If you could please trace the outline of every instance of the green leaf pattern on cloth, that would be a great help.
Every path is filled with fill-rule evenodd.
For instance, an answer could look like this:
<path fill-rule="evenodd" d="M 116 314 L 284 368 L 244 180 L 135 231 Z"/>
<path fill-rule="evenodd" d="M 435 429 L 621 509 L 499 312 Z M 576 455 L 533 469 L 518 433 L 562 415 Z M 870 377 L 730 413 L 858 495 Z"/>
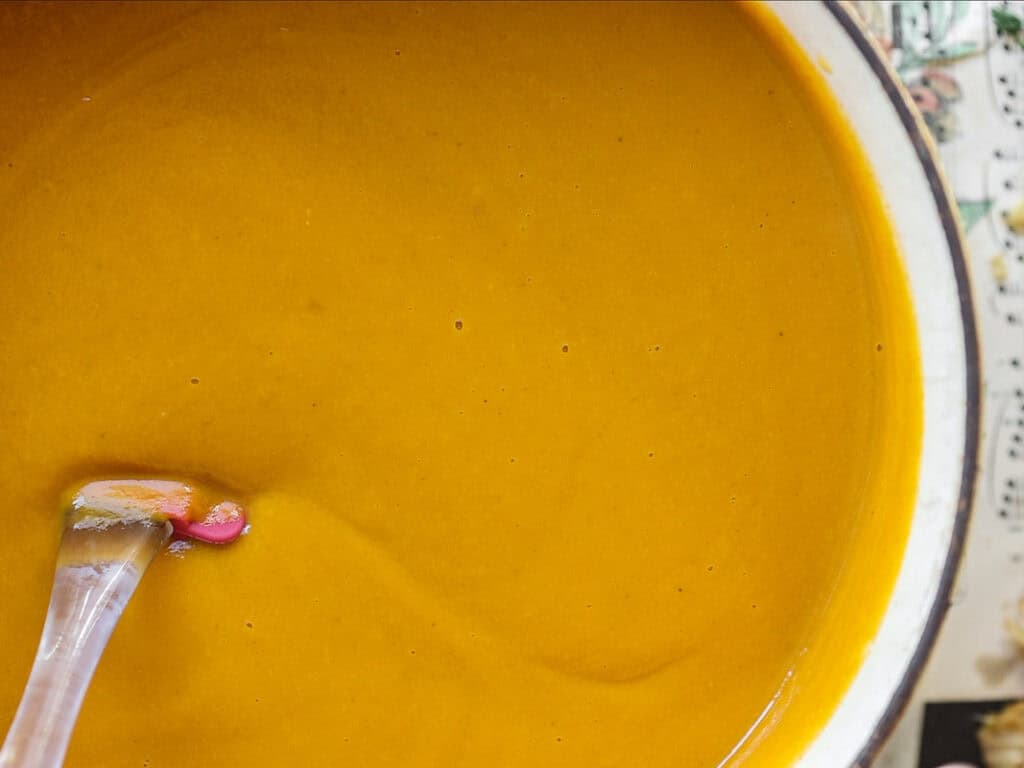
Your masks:
<path fill-rule="evenodd" d="M 852 4 L 868 28 L 879 41 L 910 93 L 937 143 L 944 144 L 962 135 L 958 112 L 963 102 L 963 91 L 952 66 L 959 60 L 984 52 L 996 40 L 1014 39 L 1024 44 L 1024 25 L 1018 16 L 987 3 L 967 0 L 855 0 Z M 993 200 L 972 198 L 957 200 L 964 231 L 969 230 L 990 212 Z"/>
<path fill-rule="evenodd" d="M 977 200 L 966 200 L 958 199 L 957 204 L 960 214 L 962 226 L 964 231 L 968 231 L 979 221 L 988 214 L 992 207 L 993 203 L 991 199 Z"/>

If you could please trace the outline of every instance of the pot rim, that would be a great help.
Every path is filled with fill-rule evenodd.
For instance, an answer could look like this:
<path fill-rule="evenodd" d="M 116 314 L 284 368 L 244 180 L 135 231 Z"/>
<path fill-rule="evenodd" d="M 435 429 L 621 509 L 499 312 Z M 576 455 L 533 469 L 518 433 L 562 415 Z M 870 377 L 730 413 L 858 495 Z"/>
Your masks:
<path fill-rule="evenodd" d="M 866 30 L 853 9 L 843 0 L 820 0 L 851 40 L 877 78 L 912 143 L 935 203 L 949 250 L 957 288 L 965 356 L 965 429 L 961 478 L 953 530 L 935 598 L 930 608 L 923 632 L 894 693 L 877 724 L 860 750 L 852 766 L 871 765 L 903 714 L 926 664 L 949 607 L 949 599 L 961 559 L 974 497 L 980 430 L 980 355 L 970 277 L 966 261 L 966 249 L 952 195 L 942 171 L 933 140 L 911 97 L 877 43 Z"/>

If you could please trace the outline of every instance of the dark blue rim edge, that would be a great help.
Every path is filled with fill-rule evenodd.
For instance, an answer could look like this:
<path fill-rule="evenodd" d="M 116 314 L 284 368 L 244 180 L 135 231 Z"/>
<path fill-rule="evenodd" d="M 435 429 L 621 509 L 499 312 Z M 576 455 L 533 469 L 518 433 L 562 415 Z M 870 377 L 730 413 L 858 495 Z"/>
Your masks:
<path fill-rule="evenodd" d="M 925 174 L 940 217 L 951 256 L 957 285 L 965 348 L 966 378 L 966 401 L 965 438 L 959 497 L 951 540 L 935 601 L 931 607 L 922 636 L 907 668 L 891 700 L 869 738 L 860 751 L 852 766 L 870 765 L 902 716 L 929 656 L 949 606 L 949 598 L 961 558 L 973 501 L 979 441 L 980 387 L 979 350 L 970 282 L 957 216 L 953 209 L 924 128 L 908 105 L 902 89 L 859 24 L 840 0 L 822 0 L 824 5 L 848 35 L 879 80 L 912 143 Z"/>

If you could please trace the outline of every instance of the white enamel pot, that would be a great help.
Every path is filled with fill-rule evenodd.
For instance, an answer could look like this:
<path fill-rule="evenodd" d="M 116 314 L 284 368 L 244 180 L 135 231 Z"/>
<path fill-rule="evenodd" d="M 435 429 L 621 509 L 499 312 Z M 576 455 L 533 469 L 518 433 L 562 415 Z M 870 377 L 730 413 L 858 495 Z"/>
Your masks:
<path fill-rule="evenodd" d="M 943 619 L 965 535 L 974 486 L 979 422 L 979 359 L 971 292 L 956 210 L 941 173 L 926 126 L 884 56 L 847 4 L 833 0 L 802 2 L 770 0 L 767 5 L 811 62 L 823 62 L 826 82 L 856 136 L 871 167 L 890 218 L 908 280 L 919 337 L 924 392 L 922 453 L 910 534 L 895 586 L 879 629 L 842 700 L 797 763 L 801 768 L 833 768 L 869 765 L 904 709 Z"/>

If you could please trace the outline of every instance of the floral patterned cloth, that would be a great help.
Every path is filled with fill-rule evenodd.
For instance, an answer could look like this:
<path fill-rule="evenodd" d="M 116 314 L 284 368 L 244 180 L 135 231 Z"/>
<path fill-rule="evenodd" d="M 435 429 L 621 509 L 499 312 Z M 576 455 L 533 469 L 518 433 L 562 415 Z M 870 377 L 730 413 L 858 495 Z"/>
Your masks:
<path fill-rule="evenodd" d="M 925 703 L 934 714 L 938 702 L 985 703 L 1024 698 L 1024 656 L 1007 628 L 1016 626 L 1024 588 L 1024 290 L 1024 2 L 1018 0 L 859 0 L 851 3 L 887 53 L 930 128 L 957 202 L 967 239 L 969 267 L 981 341 L 984 394 L 980 466 L 971 527 L 950 610 L 931 659 L 906 714 L 878 763 L 880 768 L 936 768 L 943 763 L 983 764 L 976 743 L 952 750 L 942 761 L 925 764 L 925 754 L 937 755 L 935 745 L 921 745 Z M 978 721 L 972 718 L 965 730 L 972 742 Z"/>

